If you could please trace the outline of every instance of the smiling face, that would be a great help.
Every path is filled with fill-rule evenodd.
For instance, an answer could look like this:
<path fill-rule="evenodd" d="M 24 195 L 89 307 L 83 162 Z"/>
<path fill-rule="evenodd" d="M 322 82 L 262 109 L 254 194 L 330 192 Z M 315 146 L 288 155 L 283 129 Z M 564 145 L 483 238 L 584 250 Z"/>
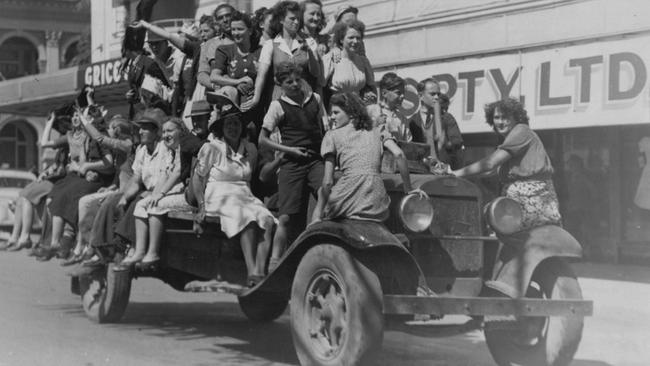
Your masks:
<path fill-rule="evenodd" d="M 335 125 L 335 128 L 339 128 L 344 126 L 348 124 L 350 122 L 350 118 L 348 114 L 340 107 L 336 105 L 332 105 L 331 112 L 330 116 L 333 121 Z"/>
<path fill-rule="evenodd" d="M 240 119 L 237 117 L 227 117 L 223 123 L 223 132 L 225 140 L 233 143 L 237 141 L 241 138 L 242 130 L 242 125 Z"/>
<path fill-rule="evenodd" d="M 244 21 L 239 20 L 231 22 L 231 35 L 233 40 L 236 44 L 240 44 L 250 40 L 250 30 Z"/>
<path fill-rule="evenodd" d="M 321 7 L 317 4 L 313 3 L 309 3 L 305 5 L 305 10 L 303 16 L 303 21 L 306 27 L 310 30 L 317 30 L 320 24 L 322 17 Z"/>
<path fill-rule="evenodd" d="M 176 149 L 180 142 L 180 138 L 181 130 L 174 122 L 168 121 L 163 124 L 162 137 L 165 145 L 170 149 Z"/>
<path fill-rule="evenodd" d="M 503 136 L 507 136 L 514 127 L 515 125 L 514 121 L 511 118 L 505 117 L 499 109 L 500 108 L 495 108 L 493 117 L 494 127 L 496 132 Z"/>
<path fill-rule="evenodd" d="M 345 36 L 342 40 L 342 45 L 345 50 L 352 52 L 357 52 L 359 46 L 362 40 L 360 32 L 353 28 L 349 28 L 346 32 Z"/>
<path fill-rule="evenodd" d="M 201 40 L 204 42 L 216 36 L 216 32 L 215 29 L 208 24 L 204 23 L 199 26 L 199 32 Z"/>
<path fill-rule="evenodd" d="M 282 23 L 284 31 L 286 31 L 289 35 L 293 36 L 296 35 L 299 29 L 299 25 L 300 23 L 299 19 L 298 14 L 295 13 L 291 11 L 288 11 L 285 16 L 281 23 Z"/>
<path fill-rule="evenodd" d="M 81 118 L 78 112 L 75 111 L 71 118 L 72 124 L 73 127 L 76 128 L 81 126 Z"/>

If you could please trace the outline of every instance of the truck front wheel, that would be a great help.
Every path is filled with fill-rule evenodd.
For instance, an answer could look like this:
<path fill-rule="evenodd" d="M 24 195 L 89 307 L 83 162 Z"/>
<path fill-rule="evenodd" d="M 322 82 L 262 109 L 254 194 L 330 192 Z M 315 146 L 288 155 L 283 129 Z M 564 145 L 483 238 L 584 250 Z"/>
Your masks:
<path fill-rule="evenodd" d="M 377 276 L 373 272 L 344 249 L 338 246 L 329 244 L 320 244 L 310 249 L 301 260 L 294 278 L 290 306 L 293 341 L 301 365 L 374 365 L 373 359 L 378 356 L 383 337 L 382 290 Z"/>
<path fill-rule="evenodd" d="M 507 320 L 492 322 L 486 317 L 485 332 L 486 342 L 491 353 L 498 365 L 505 366 L 523 365 L 540 366 L 566 366 L 570 364 L 580 342 L 583 328 L 583 317 L 572 317 L 521 317 L 512 321 Z M 541 263 L 534 272 L 531 283 L 526 296 L 531 297 L 550 299 L 582 299 L 582 293 L 576 277 L 568 263 L 561 259 L 551 258 Z"/>

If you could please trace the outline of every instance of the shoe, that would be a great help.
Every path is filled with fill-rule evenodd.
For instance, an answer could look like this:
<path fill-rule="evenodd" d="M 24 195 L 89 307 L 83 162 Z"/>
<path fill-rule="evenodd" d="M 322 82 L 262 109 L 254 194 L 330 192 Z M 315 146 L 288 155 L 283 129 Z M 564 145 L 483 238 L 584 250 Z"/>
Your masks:
<path fill-rule="evenodd" d="M 58 247 L 50 247 L 48 248 L 44 248 L 41 255 L 38 255 L 37 258 L 38 261 L 45 262 L 50 260 L 56 256 L 57 256 L 57 252 L 61 249 Z"/>
<path fill-rule="evenodd" d="M 7 251 L 14 252 L 19 251 L 23 249 L 30 249 L 32 246 L 32 241 L 30 240 L 28 240 L 22 243 L 19 243 L 12 247 L 7 249 Z"/>
<path fill-rule="evenodd" d="M 33 256 L 38 258 L 39 257 L 43 256 L 49 248 L 49 246 L 38 246 L 32 250 L 30 254 Z"/>
<path fill-rule="evenodd" d="M 249 275 L 247 279 L 247 284 L 249 288 L 255 287 L 256 285 L 264 279 L 264 276 L 260 275 Z"/>
<path fill-rule="evenodd" d="M 157 260 L 149 261 L 141 261 L 135 264 L 136 268 L 136 269 L 142 272 L 156 272 L 159 270 L 160 264 L 160 259 L 155 259 Z"/>
<path fill-rule="evenodd" d="M 85 267 L 91 267 L 91 268 L 104 266 L 106 264 L 102 258 L 98 256 L 93 256 L 92 258 L 82 261 L 81 265 Z"/>
<path fill-rule="evenodd" d="M 69 257 L 60 263 L 60 265 L 64 267 L 73 265 L 81 263 L 83 260 L 83 253 L 77 254 L 72 253 Z"/>
<path fill-rule="evenodd" d="M 113 271 L 118 272 L 129 271 L 135 268 L 135 266 L 141 261 L 139 260 L 128 260 L 128 258 L 113 267 Z"/>
<path fill-rule="evenodd" d="M 15 246 L 16 246 L 17 243 L 15 242 L 10 242 L 8 241 L 3 244 L 5 245 L 0 246 L 0 251 L 8 251 Z"/>
<path fill-rule="evenodd" d="M 39 250 L 40 246 L 32 246 L 31 250 L 27 253 L 27 256 L 32 257 L 36 256 Z"/>

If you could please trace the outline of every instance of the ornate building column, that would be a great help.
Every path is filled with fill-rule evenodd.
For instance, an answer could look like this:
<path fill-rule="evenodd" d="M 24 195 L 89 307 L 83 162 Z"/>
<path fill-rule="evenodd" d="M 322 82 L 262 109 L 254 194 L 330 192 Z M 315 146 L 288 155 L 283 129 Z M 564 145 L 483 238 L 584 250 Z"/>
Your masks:
<path fill-rule="evenodd" d="M 58 70 L 60 67 L 60 50 L 59 45 L 62 33 L 62 31 L 56 30 L 45 30 L 46 46 L 46 59 L 45 72 L 50 72 Z"/>

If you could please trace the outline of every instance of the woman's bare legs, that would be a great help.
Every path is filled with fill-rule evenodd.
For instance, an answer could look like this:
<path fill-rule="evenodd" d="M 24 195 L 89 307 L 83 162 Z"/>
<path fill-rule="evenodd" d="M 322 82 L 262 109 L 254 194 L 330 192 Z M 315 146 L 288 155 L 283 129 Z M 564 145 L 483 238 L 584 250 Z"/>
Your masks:
<path fill-rule="evenodd" d="M 16 203 L 16 209 L 14 217 L 14 222 L 11 235 L 8 241 L 10 243 L 17 243 L 22 229 L 23 223 L 23 214 L 22 216 L 23 208 L 23 204 L 24 198 L 20 196 Z"/>
<path fill-rule="evenodd" d="M 51 248 L 59 248 L 61 239 L 63 234 L 65 222 L 62 217 L 58 216 L 52 216 L 52 233 L 50 245 Z"/>
<path fill-rule="evenodd" d="M 149 224 L 149 246 L 147 252 L 142 261 L 145 262 L 151 262 L 155 261 L 159 259 L 159 250 L 161 242 L 163 231 L 163 215 L 150 215 L 148 220 Z"/>
<path fill-rule="evenodd" d="M 253 222 L 247 225 L 242 231 L 240 235 L 240 241 L 246 265 L 248 275 L 262 275 L 264 272 L 256 272 L 257 268 L 256 269 L 255 256 L 256 258 L 255 252 L 257 244 L 256 238 L 257 234 L 257 224 Z"/>
<path fill-rule="evenodd" d="M 145 255 L 147 249 L 149 229 L 146 219 L 135 217 L 136 240 L 135 244 L 135 248 L 134 252 L 122 261 L 122 264 L 132 264 L 136 262 L 141 261 Z"/>
<path fill-rule="evenodd" d="M 21 204 L 22 210 L 22 228 L 19 239 L 18 239 L 21 244 L 30 240 L 30 235 L 33 223 L 34 215 L 34 207 L 31 202 L 24 198 L 21 198 L 22 206 Z"/>

